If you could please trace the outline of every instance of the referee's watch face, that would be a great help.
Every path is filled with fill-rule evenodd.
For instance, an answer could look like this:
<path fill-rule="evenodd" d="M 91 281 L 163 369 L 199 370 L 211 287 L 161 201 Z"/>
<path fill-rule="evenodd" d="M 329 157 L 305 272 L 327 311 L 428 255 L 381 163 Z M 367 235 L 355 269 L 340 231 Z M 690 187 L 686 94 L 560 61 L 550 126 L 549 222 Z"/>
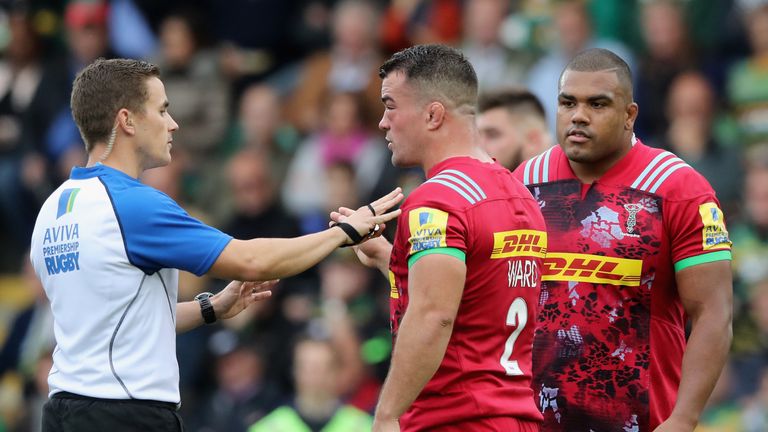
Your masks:
<path fill-rule="evenodd" d="M 136 130 L 137 149 L 144 170 L 169 164 L 171 160 L 172 136 L 173 132 L 177 130 L 179 126 L 173 119 L 168 110 L 169 104 L 162 81 L 156 77 L 151 77 L 146 82 L 148 98 L 144 106 L 143 112 L 135 113 L 134 118 Z"/>

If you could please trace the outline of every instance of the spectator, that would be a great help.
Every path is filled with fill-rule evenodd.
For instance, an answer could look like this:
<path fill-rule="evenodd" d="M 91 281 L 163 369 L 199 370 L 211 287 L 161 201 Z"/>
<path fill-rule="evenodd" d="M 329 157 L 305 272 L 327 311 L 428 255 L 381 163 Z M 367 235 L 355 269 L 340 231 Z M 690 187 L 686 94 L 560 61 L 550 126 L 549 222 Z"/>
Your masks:
<path fill-rule="evenodd" d="M 11 272 L 20 268 L 23 252 L 28 249 L 29 238 L 34 222 L 34 215 L 44 197 L 50 190 L 50 183 L 57 180 L 57 176 L 50 174 L 55 170 L 44 144 L 46 128 L 66 102 L 68 83 L 46 62 L 43 42 L 33 25 L 32 17 L 26 9 L 18 7 L 10 10 L 7 16 L 7 44 L 0 60 L 0 227 L 0 240 L 5 246 L 0 253 L 0 271 Z"/>
<path fill-rule="evenodd" d="M 339 162 L 348 163 L 355 168 L 354 182 L 356 186 L 356 196 L 367 196 L 376 184 L 386 162 L 386 148 L 381 139 L 371 133 L 365 126 L 370 118 L 362 95 L 353 93 L 331 92 L 324 101 L 325 111 L 321 128 L 302 143 L 290 165 L 283 188 L 283 196 L 287 209 L 293 214 L 301 218 L 312 217 L 319 212 L 325 215 L 329 209 L 326 204 L 329 190 L 328 179 L 324 173 L 327 168 Z"/>
<path fill-rule="evenodd" d="M 263 348 L 257 343 L 245 341 L 235 333 L 229 330 L 223 330 L 214 334 L 208 342 L 214 354 L 214 373 L 216 380 L 216 386 L 209 398 L 199 410 L 199 414 L 195 416 L 198 423 L 197 428 L 190 428 L 196 432 L 246 432 L 249 426 L 279 406 L 284 397 L 274 383 L 266 376 L 264 363 L 266 360 Z"/>
<path fill-rule="evenodd" d="M 743 409 L 741 402 L 734 393 L 735 381 L 733 367 L 730 363 L 726 363 L 703 412 L 701 420 L 695 430 L 695 432 L 743 432 L 744 428 L 742 419 Z"/>
<path fill-rule="evenodd" d="M 384 13 L 381 28 L 383 48 L 388 53 L 395 52 L 415 44 L 437 43 L 454 44 L 460 39 L 461 31 L 462 2 L 458 0 L 395 0 L 390 2 Z"/>
<path fill-rule="evenodd" d="M 668 148 L 694 168 L 710 182 L 727 214 L 736 215 L 742 189 L 743 178 L 742 174 L 743 170 L 742 162 L 738 149 L 719 141 L 715 136 L 714 124 L 717 107 L 714 89 L 706 77 L 698 72 L 690 71 L 678 74 L 671 83 L 665 112 L 668 126 L 665 135 L 650 140 L 651 145 Z M 730 175 L 721 175 L 724 171 Z"/>
<path fill-rule="evenodd" d="M 584 0 L 566 0 L 556 4 L 554 8 L 553 17 L 554 22 L 553 35 L 557 42 L 552 46 L 547 54 L 536 62 L 529 71 L 527 81 L 527 86 L 543 103 L 550 132 L 554 134 L 557 105 L 557 93 L 553 83 L 557 83 L 560 73 L 573 56 L 584 49 L 597 47 L 610 49 L 615 52 L 631 66 L 633 62 L 633 57 L 626 47 L 617 42 L 593 37 L 591 21 Z"/>
<path fill-rule="evenodd" d="M 223 149 L 228 156 L 241 149 L 245 148 L 266 153 L 272 168 L 271 172 L 276 186 L 281 187 L 289 164 L 300 142 L 300 137 L 296 129 L 284 119 L 282 112 L 282 98 L 275 88 L 266 84 L 253 84 L 245 89 L 240 98 L 239 108 L 235 122 Z"/>
<path fill-rule="evenodd" d="M 372 113 L 380 111 L 380 97 L 377 67 L 382 61 L 378 48 L 376 29 L 378 28 L 379 14 L 376 8 L 368 1 L 352 0 L 343 0 L 336 5 L 333 13 L 332 30 L 333 42 L 329 51 L 313 55 L 304 62 L 297 85 L 287 105 L 287 118 L 303 132 L 309 134 L 318 130 L 322 124 L 322 114 L 327 102 L 327 95 L 337 93 L 359 93 L 363 95 L 364 109 Z M 371 120 L 364 125 L 370 129 L 374 129 L 376 123 Z"/>
<path fill-rule="evenodd" d="M 296 391 L 290 404 L 278 408 L 250 427 L 248 432 L 270 432 L 282 430 L 299 431 L 306 430 L 344 432 L 358 432 L 370 430 L 373 421 L 370 415 L 351 406 L 343 404 L 340 399 L 339 386 L 337 380 L 340 372 L 339 353 L 329 341 L 305 339 L 296 343 L 294 350 L 294 360 L 293 373 Z"/>
<path fill-rule="evenodd" d="M 748 286 L 764 279 L 768 279 L 768 144 L 760 144 L 747 151 L 745 155 L 746 172 L 745 177 L 744 200 L 743 206 L 745 213 L 742 221 L 732 227 L 731 233 L 732 237 L 739 247 L 734 250 L 734 269 L 737 282 L 737 295 L 743 294 Z"/>
<path fill-rule="evenodd" d="M 750 56 L 734 64 L 729 72 L 727 80 L 727 96 L 740 130 L 744 145 L 750 145 L 768 140 L 768 67 L 765 60 L 768 55 L 768 4 L 761 4 L 745 10 L 744 17 L 750 46 L 752 51 Z"/>
<path fill-rule="evenodd" d="M 275 237 L 293 237 L 299 233 L 299 227 L 296 221 L 284 211 L 280 203 L 276 186 L 272 173 L 273 168 L 266 154 L 253 149 L 243 149 L 231 158 L 226 167 L 226 176 L 229 188 L 232 192 L 232 202 L 231 206 L 233 213 L 223 225 L 224 231 L 232 235 L 236 238 L 248 238 L 268 236 Z"/>
<path fill-rule="evenodd" d="M 72 118 L 72 114 L 68 105 L 68 99 L 71 92 L 71 83 L 78 71 L 98 58 L 113 58 L 115 55 L 110 44 L 109 35 L 109 4 L 103 0 L 74 0 L 66 4 L 64 18 L 64 32 L 66 44 L 65 56 L 57 58 L 55 63 L 50 65 L 50 73 L 59 75 L 58 79 L 63 79 L 64 99 L 58 106 L 54 118 L 42 129 L 45 134 L 44 142 L 49 159 L 57 166 L 54 184 L 58 184 L 67 179 L 72 167 L 83 165 L 87 157 L 81 136 Z"/>
<path fill-rule="evenodd" d="M 501 39 L 502 35 L 502 25 L 509 12 L 510 2 L 503 0 L 469 0 L 465 5 L 463 32 L 461 44 L 461 50 L 468 58 L 477 72 L 479 85 L 481 90 L 494 90 L 504 87 L 519 85 L 525 82 L 525 77 L 532 63 L 532 58 L 521 51 L 513 51 L 507 48 Z"/>
<path fill-rule="evenodd" d="M 219 149 L 229 118 L 229 102 L 227 84 L 218 68 L 216 51 L 211 48 L 205 18 L 193 9 L 181 9 L 170 14 L 160 24 L 160 52 L 156 63 L 164 72 L 164 82 L 169 99 L 175 101 L 174 116 L 187 127 L 178 131 L 175 138 L 180 144 L 175 150 L 177 159 L 183 166 L 184 180 L 182 192 L 184 200 L 205 207 L 206 203 L 199 200 L 198 189 L 207 190 L 206 185 L 220 170 Z"/>
<path fill-rule="evenodd" d="M 671 84 L 677 75 L 684 71 L 696 68 L 698 64 L 697 53 L 690 44 L 683 6 L 674 0 L 651 0 L 642 5 L 640 16 L 644 39 L 647 48 L 645 54 L 640 58 L 635 80 L 636 84 L 635 95 L 640 106 L 647 107 L 638 118 L 637 130 L 640 135 L 650 137 L 662 135 L 668 126 L 663 107 L 668 106 L 668 97 Z"/>

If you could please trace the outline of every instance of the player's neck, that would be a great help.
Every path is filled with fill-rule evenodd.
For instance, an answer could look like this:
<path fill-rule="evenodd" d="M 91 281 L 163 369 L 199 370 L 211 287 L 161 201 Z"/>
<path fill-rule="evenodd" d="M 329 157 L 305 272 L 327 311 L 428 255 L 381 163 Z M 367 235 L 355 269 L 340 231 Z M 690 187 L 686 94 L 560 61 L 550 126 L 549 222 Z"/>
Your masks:
<path fill-rule="evenodd" d="M 620 151 L 615 152 L 597 161 L 587 162 L 577 162 L 569 159 L 569 165 L 578 179 L 585 184 L 591 184 L 602 177 L 629 153 L 632 148 L 631 144 L 621 148 Z"/>
<path fill-rule="evenodd" d="M 438 137 L 433 141 L 431 147 L 425 151 L 422 166 L 425 174 L 429 172 L 435 165 L 447 159 L 455 157 L 470 157 L 483 162 L 492 163 L 493 160 L 479 145 L 477 130 L 473 127 L 456 127 L 454 128 L 448 128 Z"/>

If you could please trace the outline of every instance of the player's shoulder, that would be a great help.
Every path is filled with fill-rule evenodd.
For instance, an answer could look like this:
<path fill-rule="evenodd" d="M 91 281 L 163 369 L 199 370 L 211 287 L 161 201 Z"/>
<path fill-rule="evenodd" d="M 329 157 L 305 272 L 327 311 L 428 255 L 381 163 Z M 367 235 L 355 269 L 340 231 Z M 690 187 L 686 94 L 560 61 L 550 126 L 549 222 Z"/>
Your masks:
<path fill-rule="evenodd" d="M 557 180 L 557 165 L 558 161 L 563 155 L 562 148 L 558 145 L 554 145 L 543 152 L 523 162 L 514 170 L 513 175 L 525 185 L 539 184 Z"/>
<path fill-rule="evenodd" d="M 431 203 L 458 209 L 464 209 L 478 204 L 489 198 L 490 185 L 486 177 L 490 175 L 490 170 L 501 169 L 501 166 L 480 166 L 480 164 L 466 163 L 457 163 L 439 167 L 434 174 L 412 192 L 407 201 L 416 205 Z"/>
<path fill-rule="evenodd" d="M 643 145 L 634 164 L 640 172 L 634 173 L 628 178 L 629 186 L 634 189 L 657 195 L 665 199 L 674 200 L 685 200 L 708 193 L 712 193 L 712 189 L 708 181 L 690 165 L 672 152 Z"/>

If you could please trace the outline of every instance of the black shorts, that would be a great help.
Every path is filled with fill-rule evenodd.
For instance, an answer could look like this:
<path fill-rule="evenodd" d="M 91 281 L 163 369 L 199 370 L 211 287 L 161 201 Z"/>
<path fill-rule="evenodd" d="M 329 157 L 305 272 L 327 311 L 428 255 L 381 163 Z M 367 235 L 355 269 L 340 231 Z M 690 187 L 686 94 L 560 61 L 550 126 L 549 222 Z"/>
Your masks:
<path fill-rule="evenodd" d="M 121 400 L 93 398 L 64 392 L 54 394 L 51 399 L 43 405 L 42 432 L 124 432 L 155 431 L 184 432 L 184 427 L 181 418 L 177 413 L 175 404 L 162 402 L 139 400 Z"/>

